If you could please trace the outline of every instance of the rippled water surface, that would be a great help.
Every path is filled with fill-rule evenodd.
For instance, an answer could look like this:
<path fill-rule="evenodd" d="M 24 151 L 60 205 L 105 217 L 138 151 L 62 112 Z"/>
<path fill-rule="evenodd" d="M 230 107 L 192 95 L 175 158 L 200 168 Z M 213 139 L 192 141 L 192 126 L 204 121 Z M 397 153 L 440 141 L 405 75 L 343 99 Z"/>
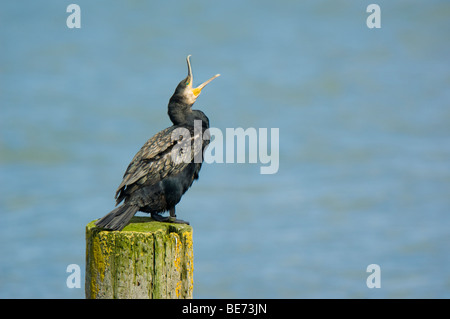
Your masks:
<path fill-rule="evenodd" d="M 186 75 L 185 57 L 190 53 L 197 83 L 219 72 L 222 76 L 206 87 L 195 106 L 207 114 L 214 128 L 279 128 L 279 171 L 273 175 L 260 175 L 260 163 L 205 164 L 197 181 L 176 208 L 180 218 L 189 220 L 194 227 L 195 279 L 194 298 L 450 298 L 450 41 L 450 5 L 448 1 L 380 1 L 382 29 L 367 29 L 366 3 L 355 1 L 123 1 L 117 4 L 105 1 L 76 1 L 81 9 L 81 29 L 67 29 L 66 2 L 46 1 L 7 1 L 0 7 L 0 252 L 0 298 L 84 298 L 84 289 L 66 288 L 67 264 L 79 264 L 84 270 L 85 250 L 84 228 L 87 223 L 106 214 L 114 205 L 113 195 L 131 158 L 148 138 L 170 124 L 165 107 L 175 87 Z M 377 263 L 381 268 L 381 289 L 368 289 L 366 266 Z"/>

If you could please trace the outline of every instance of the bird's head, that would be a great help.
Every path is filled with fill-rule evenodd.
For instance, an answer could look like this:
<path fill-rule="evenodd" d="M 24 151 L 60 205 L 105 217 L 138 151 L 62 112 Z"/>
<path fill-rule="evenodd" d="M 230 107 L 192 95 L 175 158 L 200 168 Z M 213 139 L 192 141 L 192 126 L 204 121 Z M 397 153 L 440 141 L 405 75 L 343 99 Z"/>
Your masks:
<path fill-rule="evenodd" d="M 187 56 L 188 73 L 187 77 L 179 83 L 175 91 L 174 96 L 177 96 L 177 98 L 181 99 L 183 103 L 190 105 L 194 104 L 194 103 L 200 94 L 203 88 L 213 80 L 221 74 L 217 74 L 209 79 L 198 86 L 194 88 L 193 85 L 193 75 L 191 66 L 190 61 L 190 55 Z"/>

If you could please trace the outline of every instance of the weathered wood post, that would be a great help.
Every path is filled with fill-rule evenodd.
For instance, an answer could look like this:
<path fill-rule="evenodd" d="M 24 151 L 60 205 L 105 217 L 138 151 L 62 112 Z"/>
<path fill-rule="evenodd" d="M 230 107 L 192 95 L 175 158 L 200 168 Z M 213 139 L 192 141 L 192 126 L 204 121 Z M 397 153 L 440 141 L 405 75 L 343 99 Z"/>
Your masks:
<path fill-rule="evenodd" d="M 156 222 L 149 217 L 133 217 L 130 223 L 121 231 L 107 231 L 95 226 L 94 221 L 90 222 L 86 227 L 86 275 L 85 286 L 86 298 L 90 299 L 111 298 L 174 298 L 192 298 L 193 286 L 193 254 L 192 227 L 188 225 Z"/>

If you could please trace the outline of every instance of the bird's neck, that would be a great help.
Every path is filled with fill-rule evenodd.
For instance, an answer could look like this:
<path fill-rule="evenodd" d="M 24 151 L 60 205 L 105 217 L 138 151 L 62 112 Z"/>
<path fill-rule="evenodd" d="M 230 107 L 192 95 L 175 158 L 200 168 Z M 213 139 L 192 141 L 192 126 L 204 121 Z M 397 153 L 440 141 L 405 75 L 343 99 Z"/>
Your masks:
<path fill-rule="evenodd" d="M 209 128 L 209 120 L 204 113 L 199 110 L 192 110 L 192 104 L 188 104 L 181 100 L 176 97 L 178 96 L 174 96 L 169 100 L 168 110 L 168 114 L 171 120 L 174 125 L 181 125 L 194 126 L 196 120 L 202 120 L 202 126 L 204 129 Z"/>
<path fill-rule="evenodd" d="M 170 99 L 168 107 L 168 114 L 173 124 L 176 125 L 186 124 L 189 119 L 190 118 L 192 113 L 191 106 L 184 103 L 178 99 L 174 96 Z"/>

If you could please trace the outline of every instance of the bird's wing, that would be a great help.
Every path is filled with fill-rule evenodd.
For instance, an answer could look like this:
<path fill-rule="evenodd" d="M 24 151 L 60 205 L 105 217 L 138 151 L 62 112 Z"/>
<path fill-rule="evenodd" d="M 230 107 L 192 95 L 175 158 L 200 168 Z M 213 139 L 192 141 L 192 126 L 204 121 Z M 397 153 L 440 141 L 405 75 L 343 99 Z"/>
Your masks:
<path fill-rule="evenodd" d="M 154 185 L 166 177 L 175 175 L 182 171 L 186 166 L 198 157 L 198 152 L 202 150 L 202 136 L 198 132 L 194 132 L 193 128 L 185 128 L 177 126 L 173 126 L 161 131 L 147 141 L 133 159 L 129 165 L 117 190 L 116 195 L 118 203 L 123 199 L 125 189 L 131 187 L 134 183 L 136 186 L 143 185 Z"/>

